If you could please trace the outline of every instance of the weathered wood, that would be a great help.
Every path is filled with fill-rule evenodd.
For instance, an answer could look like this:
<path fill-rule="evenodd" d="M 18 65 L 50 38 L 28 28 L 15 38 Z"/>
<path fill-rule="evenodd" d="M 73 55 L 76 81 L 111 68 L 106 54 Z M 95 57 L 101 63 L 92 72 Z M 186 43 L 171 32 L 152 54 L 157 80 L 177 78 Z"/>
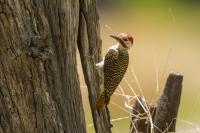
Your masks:
<path fill-rule="evenodd" d="M 144 111 L 149 109 L 150 113 L 152 117 L 153 118 L 155 114 L 156 108 L 156 107 L 152 105 L 148 105 L 148 103 L 146 103 L 145 99 L 140 97 L 139 96 L 136 100 L 135 106 L 133 108 L 133 115 L 131 120 L 130 133 L 135 133 L 139 132 L 144 133 L 150 133 L 150 126 L 151 128 L 150 122 L 148 116 L 148 114 Z"/>
<path fill-rule="evenodd" d="M 131 133 L 140 132 L 146 132 L 147 128 L 146 122 L 147 114 L 146 114 L 144 109 L 142 108 L 145 107 L 145 100 L 140 97 L 139 96 L 137 100 L 136 98 L 136 102 L 135 105 L 133 109 L 133 113 L 134 115 L 132 117 L 131 126 L 130 131 L 131 129 Z M 141 105 L 142 103 L 142 107 Z"/>
<path fill-rule="evenodd" d="M 81 96 L 78 74 L 76 64 L 76 52 L 78 33 L 78 28 L 80 31 L 79 21 L 80 5 L 84 3 L 77 0 L 0 0 L 0 132 L 11 133 L 43 133 L 48 132 L 65 133 L 85 133 L 86 131 L 85 121 Z M 84 0 L 87 4 L 89 11 L 84 13 L 89 13 L 96 12 L 93 7 L 97 6 L 92 1 Z M 92 47 L 92 43 L 90 43 L 90 51 L 93 51 Z M 100 46 L 99 43 L 95 43 L 96 48 Z M 91 38 L 90 41 L 95 42 L 95 38 Z M 86 19 L 86 23 L 90 20 Z M 96 21 L 93 22 L 95 25 Z"/>
<path fill-rule="evenodd" d="M 95 0 L 91 1 L 85 0 L 80 0 L 81 4 L 80 5 L 80 16 L 78 44 L 81 60 L 83 70 L 86 84 L 88 89 L 90 105 L 93 118 L 94 125 L 96 132 L 97 133 L 110 133 L 111 129 L 110 118 L 108 109 L 106 109 L 102 112 L 100 116 L 95 108 L 97 98 L 100 92 L 100 88 L 101 80 L 95 68 L 95 64 L 101 60 L 101 43 L 100 34 L 99 19 L 96 6 L 96 2 Z"/>
<path fill-rule="evenodd" d="M 157 133 L 165 132 L 163 133 L 171 132 L 175 132 L 176 120 L 181 97 L 182 87 L 183 76 L 181 74 L 177 73 L 170 73 L 170 74 L 165 85 L 164 91 L 159 101 L 158 105 L 154 119 L 154 123 L 157 128 L 154 128 L 154 132 Z"/>
<path fill-rule="evenodd" d="M 143 107 L 145 107 L 146 111 L 146 105 L 147 105 L 150 111 L 152 117 L 154 129 L 153 133 L 160 133 L 175 132 L 176 120 L 181 97 L 182 85 L 183 76 L 178 73 L 170 73 L 165 86 L 164 91 L 162 95 L 159 100 L 157 107 L 148 105 L 145 100 L 139 97 L 136 101 L 135 105 L 133 109 L 133 114 L 137 116 L 138 117 L 133 116 L 132 118 L 131 125 L 131 133 L 141 132 L 144 133 L 149 133 L 151 132 L 150 127 L 151 126 L 149 120 L 148 116 Z M 143 119 L 140 118 L 145 118 Z"/>

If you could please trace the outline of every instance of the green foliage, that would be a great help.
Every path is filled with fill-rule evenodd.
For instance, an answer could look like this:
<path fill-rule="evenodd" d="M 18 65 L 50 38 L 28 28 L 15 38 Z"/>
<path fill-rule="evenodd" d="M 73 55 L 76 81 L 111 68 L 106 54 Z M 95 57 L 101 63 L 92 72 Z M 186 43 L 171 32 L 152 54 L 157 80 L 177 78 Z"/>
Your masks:
<path fill-rule="evenodd" d="M 119 7 L 127 8 L 140 6 L 153 7 L 158 7 L 163 6 L 161 7 L 170 6 L 200 6 L 200 0 L 110 0 L 110 3 L 113 7 L 113 5 Z"/>

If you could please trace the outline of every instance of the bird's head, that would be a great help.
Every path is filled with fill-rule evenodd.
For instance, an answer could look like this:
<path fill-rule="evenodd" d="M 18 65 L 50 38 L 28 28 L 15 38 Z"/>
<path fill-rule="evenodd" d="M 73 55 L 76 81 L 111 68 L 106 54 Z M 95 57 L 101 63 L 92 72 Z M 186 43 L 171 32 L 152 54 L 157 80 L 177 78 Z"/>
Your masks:
<path fill-rule="evenodd" d="M 118 34 L 120 35 L 110 35 L 110 36 L 119 42 L 119 47 L 126 50 L 130 49 L 133 45 L 133 38 L 130 34 L 122 33 Z"/>

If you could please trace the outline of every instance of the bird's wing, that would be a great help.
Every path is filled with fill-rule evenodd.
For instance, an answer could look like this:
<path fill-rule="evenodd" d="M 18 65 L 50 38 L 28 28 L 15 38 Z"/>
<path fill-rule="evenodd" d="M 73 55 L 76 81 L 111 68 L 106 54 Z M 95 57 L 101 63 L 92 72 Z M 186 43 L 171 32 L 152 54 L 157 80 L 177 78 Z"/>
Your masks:
<path fill-rule="evenodd" d="M 111 70 L 112 70 L 112 67 L 109 66 L 114 66 L 116 61 L 117 61 L 119 54 L 118 50 L 115 50 L 115 49 L 111 49 L 107 52 L 107 54 L 105 55 L 104 64 L 103 66 L 104 66 L 104 78 L 106 78 L 106 80 L 110 78 L 110 76 L 109 75 L 111 75 L 110 72 L 112 72 Z M 107 105 L 109 102 L 110 101 L 110 94 L 108 94 L 109 93 L 109 90 L 104 90 L 103 93 L 101 93 L 100 97 L 98 99 L 96 104 L 96 107 L 99 113 L 102 109 L 104 105 Z M 104 84 L 106 82 L 106 85 L 108 84 L 108 81 L 105 81 L 105 79 L 104 79 Z M 105 88 L 104 88 L 105 89 Z"/>
<path fill-rule="evenodd" d="M 106 64 L 113 64 L 115 61 L 116 63 L 116 61 L 118 58 L 119 54 L 118 50 L 112 49 L 110 49 L 105 56 L 104 62 L 104 66 Z"/>
<path fill-rule="evenodd" d="M 110 49 L 108 53 L 106 54 L 104 62 L 104 87 L 106 91 L 106 95 L 110 96 L 110 94 L 111 96 L 118 85 L 120 81 L 119 68 L 118 64 L 119 62 L 119 51 L 117 50 Z"/>

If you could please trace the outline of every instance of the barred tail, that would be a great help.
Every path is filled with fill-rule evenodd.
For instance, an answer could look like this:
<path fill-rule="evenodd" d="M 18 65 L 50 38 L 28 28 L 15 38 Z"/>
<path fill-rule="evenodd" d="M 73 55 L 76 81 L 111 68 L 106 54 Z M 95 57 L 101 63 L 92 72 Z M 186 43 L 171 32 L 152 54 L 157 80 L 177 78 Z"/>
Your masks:
<path fill-rule="evenodd" d="M 98 111 L 100 113 L 104 106 L 105 105 L 107 105 L 109 103 L 110 99 L 111 98 L 106 95 L 106 91 L 104 89 L 104 91 L 100 96 L 97 101 L 96 106 L 96 108 Z"/>

